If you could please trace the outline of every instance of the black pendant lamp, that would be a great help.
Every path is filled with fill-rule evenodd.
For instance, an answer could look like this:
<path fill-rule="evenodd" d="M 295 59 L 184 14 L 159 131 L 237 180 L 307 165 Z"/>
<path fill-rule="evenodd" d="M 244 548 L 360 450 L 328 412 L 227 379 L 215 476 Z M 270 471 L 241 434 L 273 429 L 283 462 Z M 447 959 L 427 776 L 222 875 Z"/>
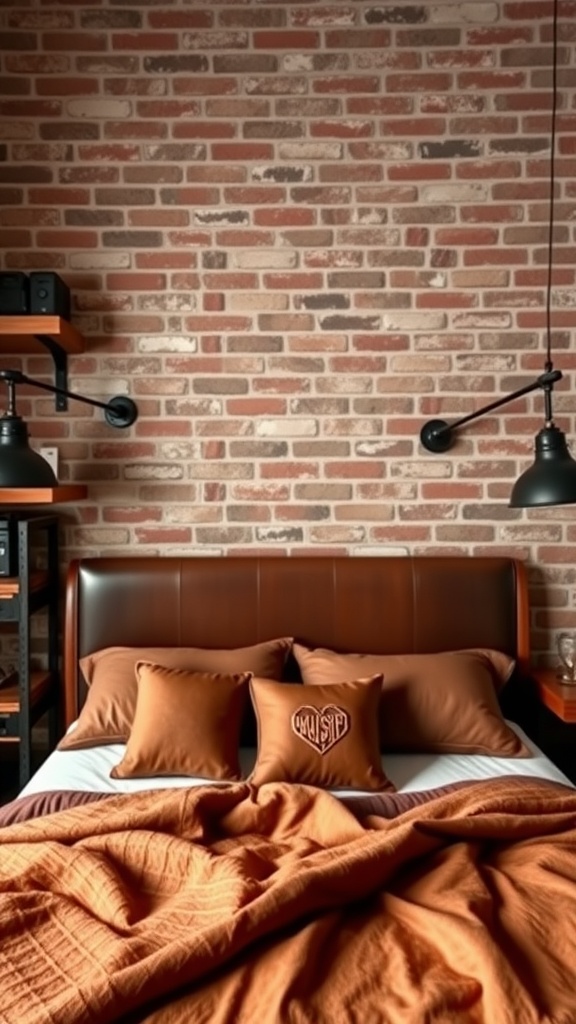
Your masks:
<path fill-rule="evenodd" d="M 535 462 L 518 479 L 513 486 L 509 503 L 510 507 L 541 507 L 576 503 L 576 462 L 570 454 L 564 433 L 553 423 L 552 396 L 554 383 L 562 378 L 562 372 L 554 369 L 552 358 L 551 302 L 552 292 L 555 185 L 555 155 L 556 145 L 558 37 L 558 0 L 554 0 L 552 36 L 553 44 L 552 77 L 552 99 L 549 192 L 548 257 L 546 296 L 546 357 L 544 373 L 530 384 L 450 424 L 440 420 L 428 421 L 421 430 L 420 437 L 423 446 L 432 452 L 445 452 L 451 445 L 456 431 L 466 423 L 539 388 L 544 391 L 545 409 L 545 421 L 534 442 Z"/>
<path fill-rule="evenodd" d="M 552 384 L 544 386 L 545 408 L 545 422 L 535 439 L 534 445 L 535 461 L 518 479 L 513 487 L 509 503 L 510 507 L 533 507 L 576 503 L 576 462 L 570 454 L 564 433 L 554 424 L 552 408 Z M 551 135 L 550 154 L 548 245 L 546 302 L 546 371 L 553 371 L 552 354 L 551 306 L 554 244 L 554 227 L 556 132 L 558 88 L 558 0 L 554 0 L 552 37 L 553 41 Z"/>
<path fill-rule="evenodd" d="M 8 407 L 0 417 L 0 489 L 17 489 L 56 488 L 58 481 L 51 467 L 44 457 L 29 446 L 29 435 L 26 423 L 17 413 L 15 402 L 15 384 L 25 384 L 45 390 L 60 396 L 68 397 L 103 409 L 106 421 L 113 427 L 127 427 L 133 424 L 137 417 L 137 406 L 128 396 L 117 396 L 105 403 L 29 377 L 17 370 L 1 370 L 0 381 L 4 381 L 8 388 Z"/>
<path fill-rule="evenodd" d="M 0 418 L 0 488 L 54 488 L 59 483 L 51 467 L 45 458 L 29 446 L 29 434 L 26 422 L 16 413 L 14 381 L 8 381 L 8 408 Z"/>

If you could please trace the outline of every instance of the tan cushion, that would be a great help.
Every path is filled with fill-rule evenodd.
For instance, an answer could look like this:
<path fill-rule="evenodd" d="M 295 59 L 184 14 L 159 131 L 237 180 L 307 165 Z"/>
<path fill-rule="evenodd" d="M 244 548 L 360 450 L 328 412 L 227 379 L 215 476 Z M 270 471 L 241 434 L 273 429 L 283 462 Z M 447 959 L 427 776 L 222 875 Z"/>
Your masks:
<path fill-rule="evenodd" d="M 343 654 L 321 648 L 313 649 L 295 643 L 293 650 L 305 684 L 322 685 L 379 673 L 383 675 L 383 697 L 380 707 L 380 749 L 393 752 L 473 753 L 507 757 L 529 757 L 531 753 L 505 721 L 498 704 L 497 691 L 512 672 L 514 660 L 499 652 L 480 650 L 431 654 L 387 655 Z"/>
<path fill-rule="evenodd" d="M 395 790 L 382 769 L 378 738 L 378 708 L 381 692 L 381 676 L 371 679 L 314 687 L 304 687 L 300 684 L 283 684 L 255 678 L 250 681 L 250 693 L 255 707 L 258 730 L 257 760 L 249 781 L 258 786 L 264 783 L 278 781 L 296 782 L 330 789 L 347 788 L 366 790 Z"/>
<path fill-rule="evenodd" d="M 186 671 L 140 661 L 136 666 L 137 700 L 132 728 L 124 756 L 119 764 L 112 768 L 110 775 L 115 778 L 130 778 L 183 775 L 219 780 L 237 780 L 242 777 L 238 758 L 240 726 L 244 704 L 247 698 L 250 673 L 232 675 Z"/>
<path fill-rule="evenodd" d="M 152 648 L 110 647 L 97 651 L 81 659 L 79 665 L 89 688 L 86 701 L 80 713 L 76 727 L 59 741 L 58 748 L 62 750 L 79 749 L 110 743 L 125 743 L 129 736 L 136 706 L 137 688 L 134 668 L 139 661 L 147 661 L 168 667 L 225 674 L 247 672 L 266 678 L 277 679 L 281 677 L 284 664 L 292 643 L 291 638 L 279 638 L 248 647 L 222 650 L 190 647 L 168 648 L 156 647 Z"/>

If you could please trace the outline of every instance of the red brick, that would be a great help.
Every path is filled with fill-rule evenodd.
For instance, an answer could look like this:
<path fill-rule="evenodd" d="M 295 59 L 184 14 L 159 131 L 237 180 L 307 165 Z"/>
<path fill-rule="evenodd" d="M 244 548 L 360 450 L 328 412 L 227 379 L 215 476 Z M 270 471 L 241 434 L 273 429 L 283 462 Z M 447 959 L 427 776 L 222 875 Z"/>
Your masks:
<path fill-rule="evenodd" d="M 75 96 L 73 97 L 96 95 L 100 92 L 100 81 L 95 77 L 87 78 L 89 77 L 69 76 L 71 77 L 52 77 L 38 78 L 36 84 L 36 90 L 39 96 Z"/>
<path fill-rule="evenodd" d="M 277 398 L 260 398 L 252 397 L 244 399 L 239 398 L 235 399 L 228 399 L 226 403 L 226 410 L 229 415 L 234 416 L 250 417 L 257 416 L 279 416 L 286 415 L 287 411 L 287 406 L 285 400 Z"/>
<path fill-rule="evenodd" d="M 112 32 L 110 36 L 110 43 L 112 50 L 143 51 L 150 51 L 156 53 L 178 52 L 178 34 L 173 32 L 140 32 L 126 33 Z M 83 49 L 80 45 L 78 49 Z"/>
<path fill-rule="evenodd" d="M 316 216 L 313 210 L 304 208 L 296 208 L 292 206 L 287 206 L 277 209 L 265 207 L 254 211 L 253 220 L 255 225 L 269 227 L 287 226 L 302 227 L 311 226 L 316 223 Z"/>
<path fill-rule="evenodd" d="M 104 506 L 102 513 L 102 518 L 103 522 L 136 524 L 151 522 L 158 522 L 162 521 L 163 515 L 163 509 L 161 505 L 155 507 L 145 506 L 139 507 L 118 505 L 117 507 L 111 506 Z"/>
<path fill-rule="evenodd" d="M 243 161 L 256 160 L 271 160 L 274 155 L 273 146 L 269 143 L 262 142 L 258 143 L 244 141 L 235 143 L 229 142 L 224 143 L 217 142 L 212 144 L 211 149 L 211 157 L 215 160 L 223 160 L 230 161 L 239 160 Z"/>
<path fill-rule="evenodd" d="M 147 14 L 147 22 L 150 27 L 156 29 L 197 29 L 210 28 L 214 25 L 215 11 L 207 9 L 196 11 L 190 9 L 176 10 L 156 10 L 150 9 Z"/>
<path fill-rule="evenodd" d="M 221 293 L 209 292 L 205 292 L 203 298 L 202 307 L 204 311 L 217 312 L 223 311 L 225 308 L 225 296 Z"/>
<path fill-rule="evenodd" d="M 348 95 L 356 93 L 375 93 L 379 91 L 379 79 L 375 76 L 346 76 L 340 74 L 329 77 L 318 77 L 313 80 L 312 85 L 312 91 L 317 94 L 343 94 Z"/>
<path fill-rule="evenodd" d="M 31 204 L 51 205 L 55 207 L 67 207 L 77 205 L 89 205 L 92 201 L 90 189 L 45 187 L 39 188 L 30 187 L 28 191 L 28 199 Z"/>
<path fill-rule="evenodd" d="M 406 163 L 389 166 L 387 174 L 390 181 L 423 181 L 446 180 L 451 179 L 453 171 L 449 163 L 431 162 L 420 162 L 416 164 L 410 164 Z"/>
<path fill-rule="evenodd" d="M 87 33 L 73 32 L 43 32 L 42 37 L 42 48 L 44 52 L 54 51 L 58 54 L 68 50 L 74 54 L 96 52 L 101 53 L 107 50 L 108 42 L 106 34 L 102 32 Z"/>
<path fill-rule="evenodd" d="M 183 210 L 130 210 L 127 217 L 127 222 L 129 226 L 140 227 L 186 227 L 189 223 L 189 215 L 187 211 Z"/>
<path fill-rule="evenodd" d="M 30 118 L 56 118 L 62 115 L 62 104 L 57 101 L 47 101 L 34 99 L 26 100 L 16 99 L 10 100 L 0 100 L 0 116 L 8 118 L 17 118 L 21 119 Z"/>
<path fill-rule="evenodd" d="M 245 273 L 239 273 L 214 272 L 202 274 L 202 282 L 206 288 L 225 291 L 230 290 L 252 290 L 258 287 L 258 279 L 255 274 Z"/>
<path fill-rule="evenodd" d="M 136 253 L 134 257 L 135 265 L 141 269 L 185 269 L 197 266 L 198 257 L 197 253 L 193 252 L 178 252 Z"/>
<path fill-rule="evenodd" d="M 53 230 L 39 230 L 37 233 L 37 244 L 41 246 L 45 246 L 57 248 L 63 248 L 67 250 L 82 248 L 96 248 L 98 241 L 98 236 L 95 231 Z"/>
<path fill-rule="evenodd" d="M 254 48 L 274 51 L 287 49 L 306 50 L 318 49 L 322 42 L 322 37 L 319 32 L 299 30 L 269 31 L 255 30 L 252 37 Z"/>
<path fill-rule="evenodd" d="M 2 244 L 8 249 L 17 249 L 19 248 L 30 249 L 32 245 L 32 232 L 22 229 L 13 228 L 9 230 L 5 228 L 2 232 Z"/>
<path fill-rule="evenodd" d="M 106 275 L 106 283 L 107 287 L 113 290 L 134 291 L 141 291 L 160 290 L 166 287 L 167 280 L 165 275 L 161 274 L 127 273 L 111 273 Z"/>

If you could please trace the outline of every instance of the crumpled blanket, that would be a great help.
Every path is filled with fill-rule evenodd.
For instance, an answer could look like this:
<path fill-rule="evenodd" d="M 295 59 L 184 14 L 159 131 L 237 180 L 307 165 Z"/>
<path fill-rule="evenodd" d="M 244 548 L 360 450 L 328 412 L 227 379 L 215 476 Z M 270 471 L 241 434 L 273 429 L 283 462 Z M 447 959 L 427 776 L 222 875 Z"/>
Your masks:
<path fill-rule="evenodd" d="M 576 792 L 558 784 L 520 776 L 455 786 L 388 818 L 375 812 L 374 803 L 356 809 L 315 788 L 273 783 L 256 789 L 247 784 L 153 791 L 109 797 L 0 829 L 0 1021 L 4 1024 L 129 1024 L 466 1024 L 573 1024 L 576 1020 Z"/>

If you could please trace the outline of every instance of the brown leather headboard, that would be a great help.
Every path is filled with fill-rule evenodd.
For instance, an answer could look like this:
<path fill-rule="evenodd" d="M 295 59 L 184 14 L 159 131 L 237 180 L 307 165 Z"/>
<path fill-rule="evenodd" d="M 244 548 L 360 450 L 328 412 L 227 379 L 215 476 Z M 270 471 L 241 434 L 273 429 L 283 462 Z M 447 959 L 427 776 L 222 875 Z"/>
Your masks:
<path fill-rule="evenodd" d="M 305 557 L 133 557 L 87 558 L 70 563 L 66 592 L 64 669 L 66 726 L 75 719 L 85 696 L 85 684 L 78 670 L 79 657 L 107 646 L 167 646 L 240 647 L 282 636 L 292 636 L 307 644 L 352 652 L 381 653 L 423 653 L 483 646 L 501 650 L 516 658 L 522 670 L 529 666 L 529 614 L 526 576 L 523 563 L 508 557 Z"/>

